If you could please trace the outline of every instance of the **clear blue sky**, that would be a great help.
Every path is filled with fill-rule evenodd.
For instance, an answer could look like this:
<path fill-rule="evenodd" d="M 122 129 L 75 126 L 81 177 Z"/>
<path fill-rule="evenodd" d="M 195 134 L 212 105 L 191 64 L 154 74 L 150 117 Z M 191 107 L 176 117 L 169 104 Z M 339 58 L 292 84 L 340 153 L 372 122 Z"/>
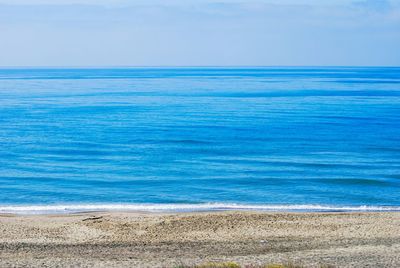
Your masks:
<path fill-rule="evenodd" d="M 400 66 L 400 0 L 132 0 L 0 0 L 0 66 L 146 66 L 253 65 L 375 65 Z"/>

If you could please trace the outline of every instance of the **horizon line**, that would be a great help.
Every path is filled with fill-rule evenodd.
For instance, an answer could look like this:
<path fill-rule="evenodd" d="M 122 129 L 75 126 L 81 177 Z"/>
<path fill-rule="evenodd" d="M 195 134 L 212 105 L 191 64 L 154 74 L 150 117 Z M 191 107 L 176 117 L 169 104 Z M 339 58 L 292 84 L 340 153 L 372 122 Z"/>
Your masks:
<path fill-rule="evenodd" d="M 12 65 L 10 66 L 0 66 L 0 69 L 39 69 L 44 68 L 67 69 L 78 69 L 76 68 L 88 69 L 121 68 L 295 68 L 295 67 L 299 68 L 303 67 L 304 68 L 400 68 L 400 65 L 98 65 L 100 66 L 92 65 L 42 65 L 29 65 L 23 66 Z"/>

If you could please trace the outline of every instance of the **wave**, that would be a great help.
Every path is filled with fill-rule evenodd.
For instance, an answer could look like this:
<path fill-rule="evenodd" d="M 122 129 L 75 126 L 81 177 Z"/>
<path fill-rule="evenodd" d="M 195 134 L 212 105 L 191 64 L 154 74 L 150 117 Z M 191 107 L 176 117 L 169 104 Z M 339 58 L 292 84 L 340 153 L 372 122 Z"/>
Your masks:
<path fill-rule="evenodd" d="M 23 214 L 63 214 L 87 212 L 105 211 L 136 212 L 195 212 L 218 211 L 255 211 L 278 212 L 389 212 L 400 211 L 400 206 L 342 206 L 320 205 L 263 205 L 257 204 L 253 205 L 247 204 L 234 204 L 212 203 L 207 203 L 205 204 L 96 204 L 74 205 L 43 205 L 13 206 L 0 206 L 0 213 Z"/>

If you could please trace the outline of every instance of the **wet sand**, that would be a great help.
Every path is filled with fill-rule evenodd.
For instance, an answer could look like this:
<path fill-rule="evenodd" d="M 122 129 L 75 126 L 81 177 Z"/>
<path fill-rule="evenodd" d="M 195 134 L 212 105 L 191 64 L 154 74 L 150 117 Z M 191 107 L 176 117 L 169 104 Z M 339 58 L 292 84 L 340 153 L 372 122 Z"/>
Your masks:
<path fill-rule="evenodd" d="M 340 267 L 400 267 L 400 213 L 282 213 L 236 212 L 165 214 L 97 212 L 84 214 L 32 216 L 0 215 L 0 267 L 173 267 L 179 264 L 199 264 L 208 261 L 235 261 L 242 265 L 287 262 L 299 263 L 307 267 L 313 267 L 322 264 Z"/>

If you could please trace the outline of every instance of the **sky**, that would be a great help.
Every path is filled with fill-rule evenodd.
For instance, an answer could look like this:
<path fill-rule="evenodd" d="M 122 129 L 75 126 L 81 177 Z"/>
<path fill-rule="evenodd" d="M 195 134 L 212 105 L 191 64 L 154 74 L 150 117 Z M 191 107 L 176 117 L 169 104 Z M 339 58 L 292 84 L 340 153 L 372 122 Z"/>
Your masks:
<path fill-rule="evenodd" d="M 400 66 L 400 0 L 0 0 L 0 66 L 184 66 Z"/>

